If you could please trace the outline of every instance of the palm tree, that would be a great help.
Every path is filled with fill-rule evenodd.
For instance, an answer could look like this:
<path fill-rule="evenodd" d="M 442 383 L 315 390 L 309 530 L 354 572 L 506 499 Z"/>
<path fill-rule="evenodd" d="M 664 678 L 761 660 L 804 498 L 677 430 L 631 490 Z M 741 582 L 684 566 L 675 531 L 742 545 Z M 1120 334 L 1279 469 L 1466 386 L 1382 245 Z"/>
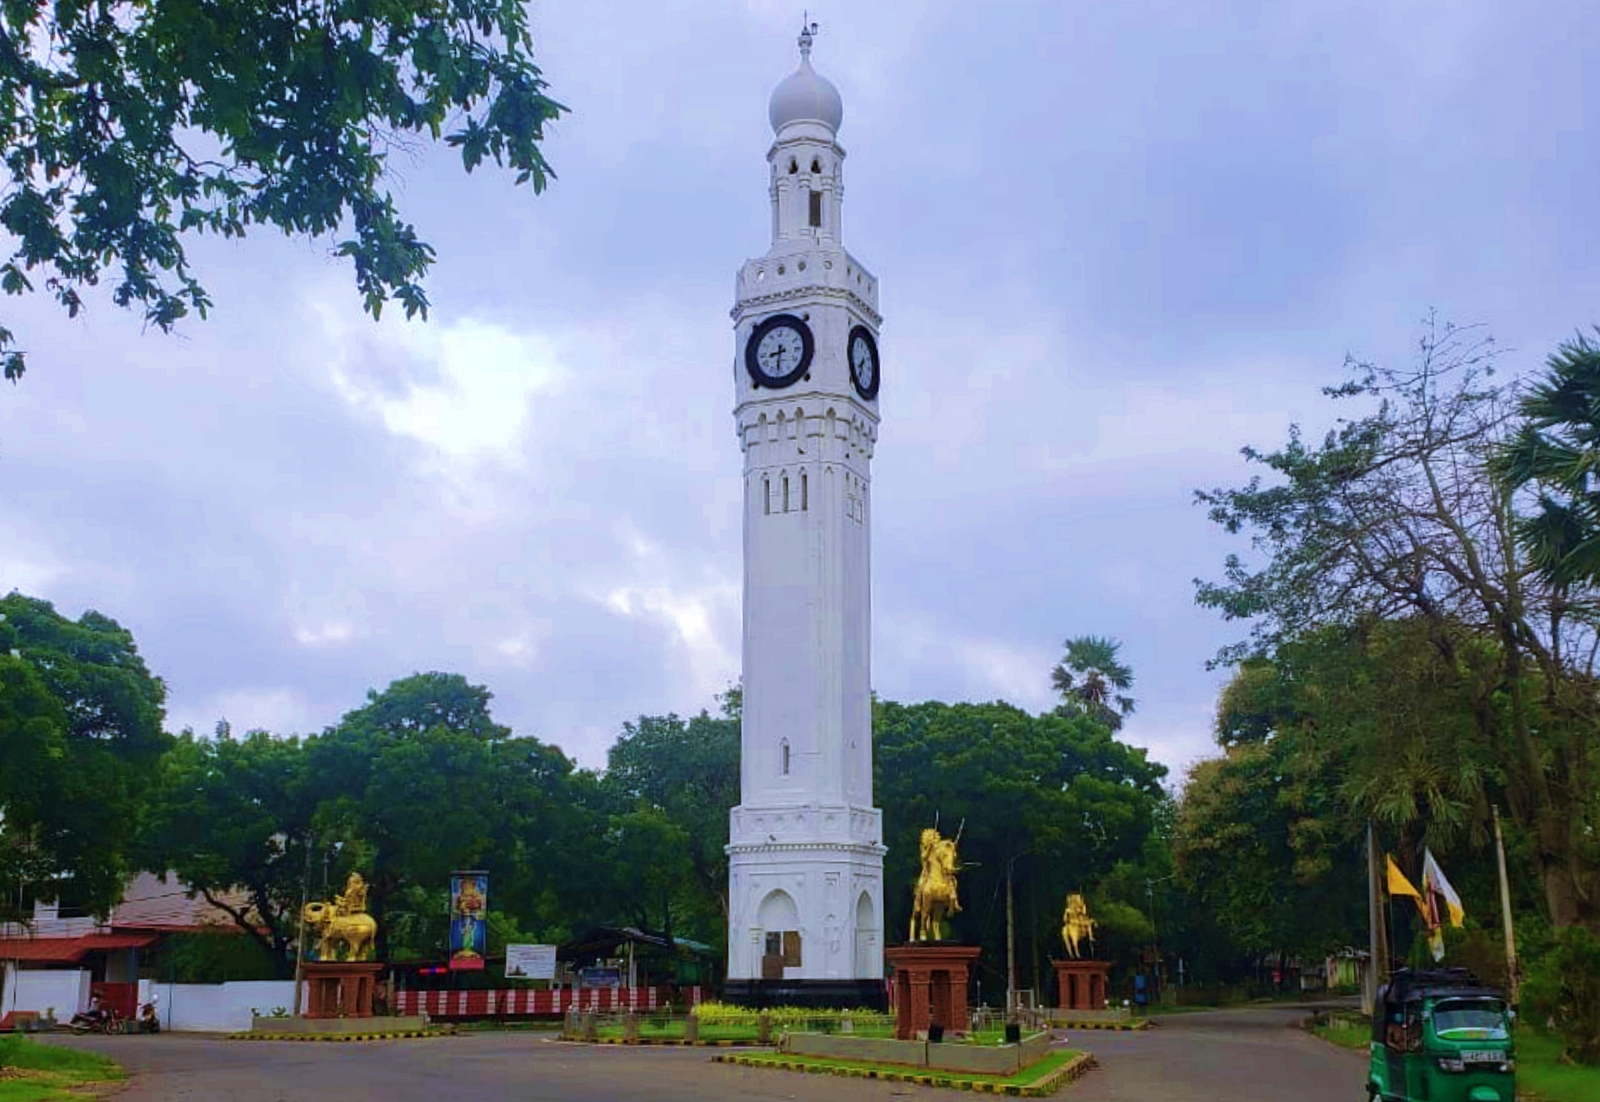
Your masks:
<path fill-rule="evenodd" d="M 1135 708 L 1134 698 L 1126 694 L 1133 684 L 1133 672 L 1116 658 L 1121 643 L 1105 637 L 1084 636 L 1065 640 L 1063 660 L 1052 669 L 1052 685 L 1063 697 L 1064 703 L 1056 710 L 1061 714 L 1087 715 L 1116 731 Z"/>
<path fill-rule="evenodd" d="M 1524 422 L 1505 447 L 1491 460 L 1491 469 L 1502 484 L 1513 491 L 1533 484 L 1538 490 L 1538 511 L 1517 521 L 1517 535 L 1544 577 L 1559 585 L 1600 581 L 1600 448 L 1600 346 L 1581 335 L 1563 344 L 1547 360 L 1548 374 L 1518 404 Z"/>

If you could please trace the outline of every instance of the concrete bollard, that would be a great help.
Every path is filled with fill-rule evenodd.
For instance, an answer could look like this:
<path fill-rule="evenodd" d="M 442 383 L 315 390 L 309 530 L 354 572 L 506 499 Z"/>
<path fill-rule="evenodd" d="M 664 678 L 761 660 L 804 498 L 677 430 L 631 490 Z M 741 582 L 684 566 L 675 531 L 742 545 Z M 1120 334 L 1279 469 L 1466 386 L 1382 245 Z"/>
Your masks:
<path fill-rule="evenodd" d="M 581 1022 L 581 1039 L 587 1042 L 595 1042 L 597 1038 L 597 1029 L 596 1012 L 588 1011 L 583 1014 Z"/>
<path fill-rule="evenodd" d="M 639 1016 L 635 1013 L 630 1011 L 623 1016 L 623 1041 L 627 1044 L 637 1044 L 640 1036 L 640 1027 Z"/>
<path fill-rule="evenodd" d="M 772 1020 L 770 1014 L 763 1013 L 758 1016 L 758 1030 L 757 1043 L 765 1045 L 772 1043 Z"/>
<path fill-rule="evenodd" d="M 699 1022 L 698 1015 L 692 1012 L 685 1018 L 684 1035 L 685 1043 L 691 1045 L 699 1044 Z"/>

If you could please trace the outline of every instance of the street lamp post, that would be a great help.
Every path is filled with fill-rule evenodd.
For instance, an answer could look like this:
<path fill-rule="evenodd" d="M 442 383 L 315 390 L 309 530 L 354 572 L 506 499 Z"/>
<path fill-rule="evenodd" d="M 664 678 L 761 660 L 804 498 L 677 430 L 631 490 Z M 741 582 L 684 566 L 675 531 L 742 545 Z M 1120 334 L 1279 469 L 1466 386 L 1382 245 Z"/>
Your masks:
<path fill-rule="evenodd" d="M 305 910 L 308 903 L 309 879 L 311 874 L 312 846 L 309 838 L 305 841 L 306 855 L 306 864 L 302 884 L 302 903 L 299 916 L 294 977 L 293 1007 L 292 1016 L 299 1017 L 302 1006 L 302 983 L 303 979 Z"/>
<path fill-rule="evenodd" d="M 1152 943 L 1151 947 L 1155 972 L 1156 992 L 1152 992 L 1152 997 L 1159 993 L 1161 986 L 1161 958 L 1159 948 L 1159 941 L 1154 903 L 1153 888 L 1156 883 L 1161 883 L 1175 879 L 1175 873 L 1161 878 L 1146 878 L 1147 896 L 1150 922 L 1152 930 Z"/>

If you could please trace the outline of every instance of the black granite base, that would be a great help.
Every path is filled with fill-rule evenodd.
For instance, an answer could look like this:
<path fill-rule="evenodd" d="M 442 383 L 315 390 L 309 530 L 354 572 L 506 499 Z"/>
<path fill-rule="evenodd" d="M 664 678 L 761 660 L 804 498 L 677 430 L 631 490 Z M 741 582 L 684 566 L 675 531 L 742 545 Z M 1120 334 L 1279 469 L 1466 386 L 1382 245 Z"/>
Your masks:
<path fill-rule="evenodd" d="M 889 1006 L 884 982 L 871 980 L 728 980 L 724 986 L 723 1001 L 754 1009 L 779 1006 L 792 1006 L 822 1009 L 853 1009 L 858 1008 L 886 1011 Z"/>

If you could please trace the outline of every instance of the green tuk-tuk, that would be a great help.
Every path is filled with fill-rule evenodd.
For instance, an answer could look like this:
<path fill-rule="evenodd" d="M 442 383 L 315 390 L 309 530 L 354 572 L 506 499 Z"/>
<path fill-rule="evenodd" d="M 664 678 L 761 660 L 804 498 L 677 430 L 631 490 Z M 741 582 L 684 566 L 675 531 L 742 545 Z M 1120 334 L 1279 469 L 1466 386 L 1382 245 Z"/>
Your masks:
<path fill-rule="evenodd" d="M 1380 991 L 1374 1014 L 1367 1090 L 1371 1102 L 1514 1102 L 1514 1049 L 1511 1029 L 1513 1016 L 1502 993 L 1481 983 L 1465 969 L 1419 970 L 1399 969 Z"/>

